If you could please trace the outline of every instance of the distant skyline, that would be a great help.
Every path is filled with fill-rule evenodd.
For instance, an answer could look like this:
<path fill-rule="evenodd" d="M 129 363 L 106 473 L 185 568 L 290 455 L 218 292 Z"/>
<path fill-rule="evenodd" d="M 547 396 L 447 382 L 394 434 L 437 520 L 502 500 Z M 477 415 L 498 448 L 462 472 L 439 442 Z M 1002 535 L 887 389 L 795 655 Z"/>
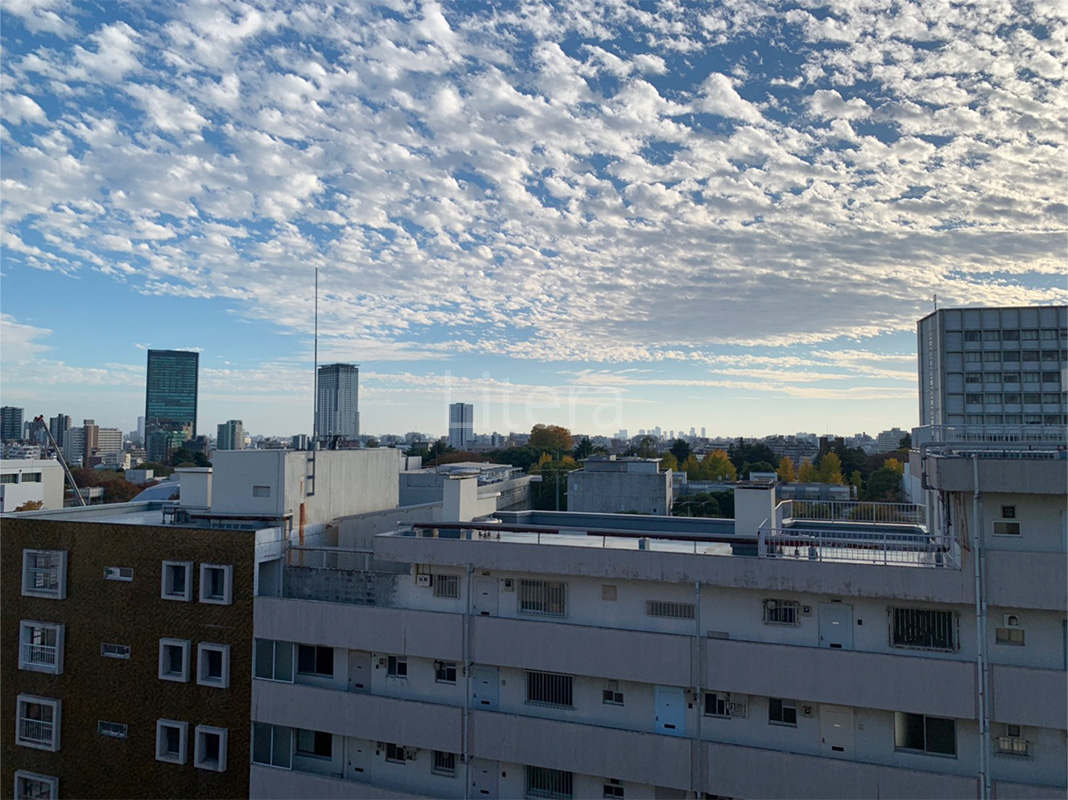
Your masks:
<path fill-rule="evenodd" d="M 146 349 L 194 349 L 200 353 L 199 433 L 236 418 L 253 434 L 312 433 L 313 271 L 320 267 L 319 363 L 359 363 L 362 431 L 447 433 L 449 402 L 474 403 L 476 433 L 522 431 L 541 421 L 591 433 L 656 427 L 750 436 L 801 431 L 844 435 L 917 425 L 915 321 L 939 306 L 1065 304 L 1067 194 L 1063 120 L 1066 23 L 1056 4 L 966 7 L 935 1 L 896 4 L 893 16 L 851 6 L 787 7 L 746 0 L 725 4 L 455 3 L 335 4 L 38 2 L 5 3 L 0 31 L 4 54 L 0 275 L 0 404 L 132 430 L 144 409 Z"/>

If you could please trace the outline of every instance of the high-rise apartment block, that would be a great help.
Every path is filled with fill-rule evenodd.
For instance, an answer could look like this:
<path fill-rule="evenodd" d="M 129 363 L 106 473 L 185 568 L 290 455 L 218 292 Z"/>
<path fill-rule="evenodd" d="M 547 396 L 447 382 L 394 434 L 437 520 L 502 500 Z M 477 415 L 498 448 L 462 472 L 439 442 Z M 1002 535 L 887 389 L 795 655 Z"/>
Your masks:
<path fill-rule="evenodd" d="M 49 419 L 49 429 L 53 439 L 54 439 L 57 447 L 63 447 L 65 434 L 72 427 L 72 418 L 68 415 L 60 414 Z"/>
<path fill-rule="evenodd" d="M 315 431 L 318 438 L 339 437 L 346 439 L 352 439 L 359 436 L 360 428 L 358 402 L 359 371 L 357 365 L 338 363 L 319 367 L 318 374 Z"/>
<path fill-rule="evenodd" d="M 449 423 L 448 444 L 458 450 L 463 450 L 474 437 L 473 430 L 473 421 L 474 415 L 473 404 L 453 403 L 449 405 Z"/>
<path fill-rule="evenodd" d="M 918 321 L 919 393 L 921 426 L 1036 426 L 1063 426 L 1068 420 L 1068 306 L 941 309 Z"/>
<path fill-rule="evenodd" d="M 242 420 L 230 420 L 217 426 L 216 450 L 240 450 L 244 449 L 245 434 Z"/>
<path fill-rule="evenodd" d="M 0 441 L 17 441 L 21 439 L 23 434 L 23 425 L 24 409 L 19 407 L 9 406 L 3 406 L 0 410 Z"/>
<path fill-rule="evenodd" d="M 147 366 L 145 433 L 149 460 L 165 462 L 176 445 L 195 437 L 197 425 L 198 375 L 199 353 L 189 351 L 149 350 Z"/>

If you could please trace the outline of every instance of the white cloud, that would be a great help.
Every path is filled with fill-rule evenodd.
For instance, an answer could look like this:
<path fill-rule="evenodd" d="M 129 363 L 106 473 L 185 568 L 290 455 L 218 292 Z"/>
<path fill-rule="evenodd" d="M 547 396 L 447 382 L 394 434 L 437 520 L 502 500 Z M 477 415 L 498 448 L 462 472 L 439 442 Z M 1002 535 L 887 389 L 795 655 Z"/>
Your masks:
<path fill-rule="evenodd" d="M 762 115 L 757 107 L 740 96 L 727 76 L 719 73 L 713 73 L 707 78 L 698 91 L 698 99 L 693 103 L 696 109 L 723 117 L 739 119 L 745 122 L 756 123 L 762 121 Z"/>

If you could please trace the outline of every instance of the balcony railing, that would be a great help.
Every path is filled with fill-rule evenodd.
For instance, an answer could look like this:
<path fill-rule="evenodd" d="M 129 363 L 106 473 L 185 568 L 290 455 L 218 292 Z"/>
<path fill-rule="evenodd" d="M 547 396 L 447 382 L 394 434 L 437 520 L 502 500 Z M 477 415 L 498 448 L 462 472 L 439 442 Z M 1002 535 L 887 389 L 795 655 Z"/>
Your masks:
<path fill-rule="evenodd" d="M 22 648 L 22 664 L 42 667 L 55 667 L 57 662 L 57 646 L 39 645 L 28 643 L 23 643 Z"/>
<path fill-rule="evenodd" d="M 799 530 L 795 528 L 769 528 L 761 529 L 758 536 L 758 556 L 765 558 L 844 562 L 867 564 L 924 567 L 957 567 L 949 538 L 931 535 L 921 530 L 895 532 L 879 531 L 866 532 L 853 530 Z"/>
<path fill-rule="evenodd" d="M 792 504 L 792 519 L 801 521 L 808 520 L 892 524 L 904 524 L 918 526 L 926 526 L 926 506 L 909 503 L 872 502 L 852 501 L 819 501 L 793 499 Z"/>
<path fill-rule="evenodd" d="M 41 744 L 52 744 L 53 738 L 54 726 L 52 722 L 48 722 L 24 718 L 19 721 L 18 735 L 19 740 Z"/>

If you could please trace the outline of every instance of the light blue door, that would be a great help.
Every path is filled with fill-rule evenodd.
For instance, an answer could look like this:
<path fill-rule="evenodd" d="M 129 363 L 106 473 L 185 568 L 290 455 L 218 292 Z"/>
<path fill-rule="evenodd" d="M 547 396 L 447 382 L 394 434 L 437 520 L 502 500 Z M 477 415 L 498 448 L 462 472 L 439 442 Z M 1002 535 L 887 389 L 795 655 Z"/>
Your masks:
<path fill-rule="evenodd" d="M 685 736 L 686 704 L 685 690 L 679 687 L 656 686 L 655 691 L 656 718 L 655 723 L 657 732 L 669 735 L 680 736 Z"/>

